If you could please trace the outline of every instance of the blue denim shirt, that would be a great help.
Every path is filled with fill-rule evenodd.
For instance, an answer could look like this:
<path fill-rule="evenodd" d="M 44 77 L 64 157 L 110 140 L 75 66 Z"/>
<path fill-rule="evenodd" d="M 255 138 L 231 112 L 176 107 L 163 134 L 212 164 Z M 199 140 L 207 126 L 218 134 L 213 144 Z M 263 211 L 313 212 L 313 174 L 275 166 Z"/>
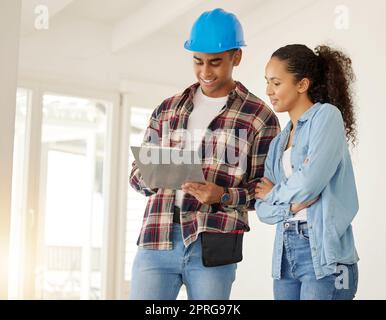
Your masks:
<path fill-rule="evenodd" d="M 266 196 L 264 200 L 257 200 L 255 206 L 258 217 L 263 222 L 277 225 L 273 256 L 272 274 L 275 279 L 279 279 L 281 274 L 281 262 L 283 251 L 283 222 L 294 216 L 289 210 L 291 203 L 302 203 L 315 198 L 320 195 L 320 199 L 307 209 L 307 219 L 309 230 L 309 239 L 316 278 L 320 279 L 335 272 L 338 263 L 349 264 L 355 263 L 359 260 L 355 247 L 351 224 L 358 210 L 358 201 L 353 169 L 345 134 L 343 119 L 340 111 L 334 105 L 317 103 L 302 115 L 296 128 L 291 153 L 291 162 L 293 173 L 289 178 L 285 176 L 282 161 L 282 156 L 288 141 L 291 128 L 291 121 L 284 129 L 271 143 L 265 163 L 265 176 L 275 184 L 273 188 Z"/>

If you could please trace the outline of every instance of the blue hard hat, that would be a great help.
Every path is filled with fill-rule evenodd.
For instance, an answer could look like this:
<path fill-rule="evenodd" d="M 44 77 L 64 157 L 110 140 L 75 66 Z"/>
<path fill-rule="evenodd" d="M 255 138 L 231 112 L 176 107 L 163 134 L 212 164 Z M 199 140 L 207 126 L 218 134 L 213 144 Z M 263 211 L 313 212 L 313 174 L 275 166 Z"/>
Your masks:
<path fill-rule="evenodd" d="M 211 11 L 203 12 L 195 22 L 191 30 L 190 39 L 186 41 L 184 45 L 185 49 L 192 51 L 206 53 L 214 53 L 223 52 L 232 49 L 239 48 L 246 45 L 244 39 L 242 26 L 236 16 L 223 10 L 223 9 L 218 8 Z"/>

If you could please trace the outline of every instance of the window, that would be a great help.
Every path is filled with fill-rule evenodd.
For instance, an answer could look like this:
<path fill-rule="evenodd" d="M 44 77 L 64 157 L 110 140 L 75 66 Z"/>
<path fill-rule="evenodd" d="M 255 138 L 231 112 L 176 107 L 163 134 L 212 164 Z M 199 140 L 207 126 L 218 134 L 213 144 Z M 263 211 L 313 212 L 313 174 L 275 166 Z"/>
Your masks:
<path fill-rule="evenodd" d="M 39 239 L 37 249 L 38 265 L 36 279 L 36 299 L 99 299 L 101 294 L 101 254 L 103 231 L 104 199 L 103 177 L 107 120 L 106 111 L 108 104 L 103 102 L 51 94 L 44 94 L 43 99 L 43 109 L 41 151 L 41 168 L 39 193 L 40 199 L 39 230 Z"/>
<path fill-rule="evenodd" d="M 125 280 L 130 287 L 131 274 L 131 270 L 137 249 L 136 242 L 139 235 L 142 224 L 142 220 L 147 200 L 147 198 L 134 190 L 129 185 L 128 189 L 127 216 L 127 230 L 126 247 Z M 145 131 L 147 127 L 152 111 L 151 109 L 136 107 L 131 107 L 130 135 L 129 144 L 137 146 L 141 145 Z M 185 287 L 183 286 L 180 291 L 179 295 L 176 299 L 186 299 L 187 297 Z M 129 172 L 131 172 L 131 165 L 134 160 L 133 154 L 129 150 Z"/>
<path fill-rule="evenodd" d="M 133 190 L 129 184 L 128 190 L 127 209 L 126 257 L 125 270 L 125 280 L 130 282 L 131 276 L 131 269 L 137 248 L 136 242 L 142 225 L 142 219 L 146 204 L 147 198 Z M 152 110 L 138 107 L 131 107 L 130 126 L 130 130 L 129 146 L 133 145 L 137 146 L 141 145 L 146 128 L 152 112 Z M 128 165 L 129 174 L 131 171 L 131 167 L 134 157 L 129 149 L 129 157 Z"/>
<path fill-rule="evenodd" d="M 18 88 L 16 98 L 16 111 L 14 145 L 13 162 L 12 185 L 11 225 L 10 251 L 9 280 L 9 299 L 15 299 L 19 297 L 21 290 L 21 279 L 23 260 L 23 245 L 24 241 L 23 224 L 23 219 L 25 192 L 25 174 L 26 170 L 25 166 L 26 136 L 27 118 L 30 110 L 31 92 L 25 89 Z"/>

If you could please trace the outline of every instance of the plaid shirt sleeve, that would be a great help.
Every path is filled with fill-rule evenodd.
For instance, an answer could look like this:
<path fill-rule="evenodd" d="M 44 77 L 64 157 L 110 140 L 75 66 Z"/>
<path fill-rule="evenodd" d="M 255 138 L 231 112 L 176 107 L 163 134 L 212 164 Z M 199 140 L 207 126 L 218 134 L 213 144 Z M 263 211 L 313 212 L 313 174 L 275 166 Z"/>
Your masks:
<path fill-rule="evenodd" d="M 151 144 L 158 145 L 160 144 L 161 134 L 160 135 L 161 130 L 158 118 L 161 110 L 162 110 L 163 104 L 156 108 L 151 117 L 147 128 L 144 136 L 142 144 Z M 150 196 L 156 193 L 158 189 L 152 189 L 147 187 L 144 182 L 138 167 L 135 160 L 132 162 L 132 168 L 129 179 L 129 182 L 132 188 L 133 188 L 138 192 L 146 196 Z"/>
<path fill-rule="evenodd" d="M 251 155 L 248 159 L 248 175 L 243 183 L 236 188 L 229 188 L 229 192 L 232 197 L 232 203 L 227 206 L 241 210 L 254 210 L 255 198 L 255 186 L 259 179 L 264 176 L 264 162 L 269 150 L 269 146 L 272 140 L 280 131 L 280 126 L 277 117 L 271 114 L 265 123 L 264 127 L 257 131 L 253 140 L 252 150 Z"/>

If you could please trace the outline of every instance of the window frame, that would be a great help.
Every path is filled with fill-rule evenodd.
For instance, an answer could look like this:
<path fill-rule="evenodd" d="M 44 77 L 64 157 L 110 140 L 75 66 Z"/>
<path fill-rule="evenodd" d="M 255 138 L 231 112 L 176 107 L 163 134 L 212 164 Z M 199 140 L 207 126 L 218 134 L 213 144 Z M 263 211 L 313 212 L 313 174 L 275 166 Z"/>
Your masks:
<path fill-rule="evenodd" d="M 42 219 L 38 216 L 39 210 L 41 183 L 40 179 L 42 119 L 43 95 L 52 93 L 60 95 L 83 98 L 108 102 L 110 107 L 107 111 L 106 152 L 104 174 L 104 215 L 101 274 L 102 281 L 101 288 L 101 299 L 124 299 L 124 276 L 126 208 L 127 182 L 128 140 L 129 131 L 128 124 L 129 117 L 128 96 L 124 101 L 118 92 L 101 90 L 80 85 L 58 83 L 54 81 L 46 82 L 30 80 L 20 80 L 17 87 L 31 91 L 26 122 L 26 145 L 25 160 L 26 165 L 25 181 L 25 196 L 22 204 L 25 209 L 22 214 L 22 219 L 25 244 L 29 244 L 29 250 L 24 249 L 22 254 L 25 260 L 23 271 L 18 276 L 22 279 L 17 298 L 26 299 L 35 299 L 35 272 L 39 255 L 39 248 L 42 242 L 39 223 Z"/>

